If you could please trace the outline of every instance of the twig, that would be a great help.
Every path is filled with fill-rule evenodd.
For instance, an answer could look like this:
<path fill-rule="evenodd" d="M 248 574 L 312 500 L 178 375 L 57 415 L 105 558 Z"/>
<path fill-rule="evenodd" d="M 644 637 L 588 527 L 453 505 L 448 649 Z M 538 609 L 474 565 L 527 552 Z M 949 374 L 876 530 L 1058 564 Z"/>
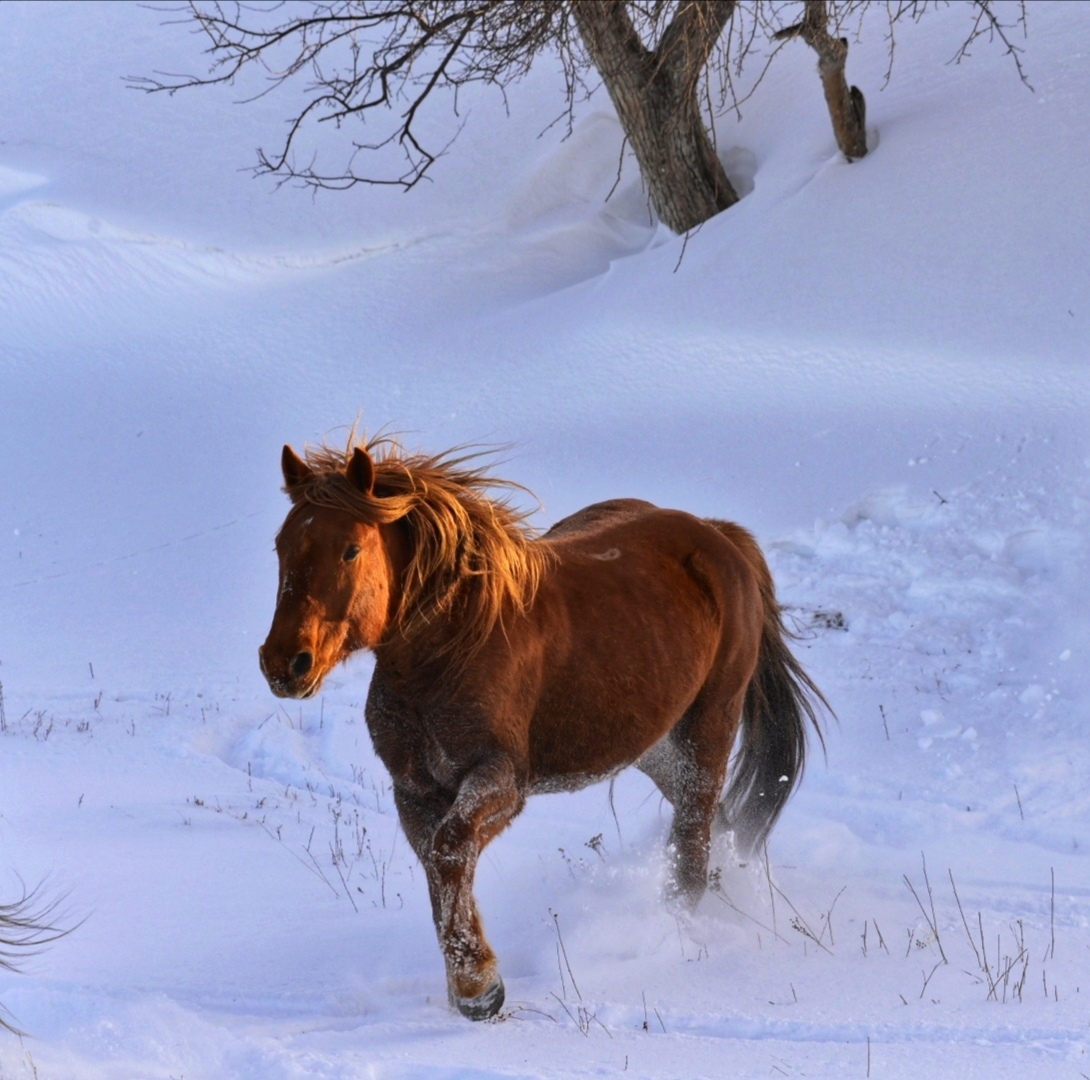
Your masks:
<path fill-rule="evenodd" d="M 331 843 L 330 848 L 332 857 L 332 862 L 340 879 L 346 895 L 353 907 L 354 911 L 358 914 L 358 908 L 354 899 L 349 889 L 335 852 Z"/>
<path fill-rule="evenodd" d="M 554 998 L 576 1026 L 585 1037 L 589 1037 L 589 1024 L 585 1024 L 581 1017 L 577 1019 L 573 1014 L 564 1000 L 557 996 L 554 992 L 550 992 L 552 997 Z"/>
<path fill-rule="evenodd" d="M 938 928 L 933 895 L 927 872 L 925 856 L 921 853 L 923 868 L 923 874 L 929 899 L 930 911 L 929 915 L 913 885 L 906 875 L 903 875 L 903 880 L 916 900 L 937 944 L 943 962 L 948 963 L 942 944 Z"/>
<path fill-rule="evenodd" d="M 21 958 L 38 955 L 47 946 L 66 936 L 83 924 L 84 918 L 69 927 L 61 926 L 66 916 L 59 909 L 66 897 L 50 900 L 42 896 L 43 885 L 27 890 L 24 884 L 21 897 L 9 903 L 0 903 L 0 970 L 19 972 Z M 20 1036 L 25 1035 L 1 1014 L 0 1028 Z M 8 1011 L 0 1005 L 0 1014 Z"/>
<path fill-rule="evenodd" d="M 989 999 L 995 996 L 995 988 L 996 982 L 993 978 L 987 956 L 982 921 L 982 915 L 978 911 L 978 924 L 981 946 L 981 952 L 983 957 L 982 964 L 982 969 L 990 986 Z"/>
<path fill-rule="evenodd" d="M 928 985 L 936 971 L 946 962 L 941 960 L 935 964 L 930 973 L 925 976 L 923 985 L 921 989 L 920 998 L 922 1001 Z"/>
<path fill-rule="evenodd" d="M 829 932 L 831 946 L 835 946 L 835 942 L 831 920 L 833 911 L 840 897 L 846 890 L 847 886 L 843 886 L 836 895 L 828 911 L 824 917 L 826 927 Z M 824 936 L 824 928 L 821 935 Z"/>
<path fill-rule="evenodd" d="M 881 932 L 881 931 L 876 919 L 873 920 L 878 937 L 880 946 L 887 952 L 887 955 L 891 955 L 888 947 Z"/>
<path fill-rule="evenodd" d="M 978 967 L 983 968 L 979 951 L 978 951 L 967 921 L 951 870 L 948 870 L 951 884 L 960 915 L 969 940 L 976 957 Z"/>
<path fill-rule="evenodd" d="M 619 844 L 623 852 L 624 846 L 623 837 L 619 820 L 615 807 L 614 800 L 614 794 L 615 776 L 610 781 L 608 793 L 608 802 L 615 825 L 618 837 Z"/>
<path fill-rule="evenodd" d="M 736 913 L 752 922 L 761 929 L 766 930 L 781 942 L 788 943 L 787 939 L 780 935 L 774 926 L 770 927 L 736 905 L 723 890 L 720 888 L 711 890 L 711 894 L 717 898 Z"/>
<path fill-rule="evenodd" d="M 791 922 L 792 927 L 810 939 L 829 955 L 833 955 L 831 951 L 813 931 L 784 892 L 769 879 L 771 886 L 784 900 L 795 914 L 795 919 Z"/>
<path fill-rule="evenodd" d="M 562 936 L 559 924 L 559 915 L 550 909 L 548 910 L 553 919 L 557 936 L 558 946 L 574 990 L 580 1002 L 583 1000 L 572 971 Z"/>
<path fill-rule="evenodd" d="M 771 877 L 770 861 L 768 857 L 767 842 L 763 845 L 763 862 L 769 891 L 770 903 L 772 914 L 772 932 L 778 937 L 776 905 L 775 902 L 775 892 Z"/>
<path fill-rule="evenodd" d="M 1050 932 L 1051 936 L 1049 954 L 1050 959 L 1055 959 L 1055 873 L 1054 868 L 1050 868 L 1051 882 L 1050 905 Z"/>

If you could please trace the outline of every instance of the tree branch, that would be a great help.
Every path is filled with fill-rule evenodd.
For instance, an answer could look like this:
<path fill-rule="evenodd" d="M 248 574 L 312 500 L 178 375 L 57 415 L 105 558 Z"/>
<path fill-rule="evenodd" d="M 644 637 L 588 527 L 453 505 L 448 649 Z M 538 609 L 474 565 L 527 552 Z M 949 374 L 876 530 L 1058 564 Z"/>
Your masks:
<path fill-rule="evenodd" d="M 130 84 L 150 92 L 176 93 L 179 89 L 236 82 L 248 68 L 263 71 L 268 84 L 244 100 L 252 100 L 310 73 L 306 104 L 294 112 L 282 141 L 274 151 L 258 150 L 257 173 L 274 173 L 316 187 L 346 188 L 358 183 L 414 187 L 450 145 L 430 149 L 416 132 L 421 112 L 439 89 L 455 89 L 475 81 L 504 87 L 525 73 L 538 53 L 557 42 L 564 0 L 541 0 L 530 5 L 506 0 L 340 0 L 312 4 L 310 14 L 263 26 L 260 11 L 191 1 L 187 8 L 207 42 L 211 65 L 207 76 L 157 74 L 154 78 L 129 79 Z M 311 125 L 331 122 L 337 126 L 352 117 L 378 129 L 375 139 L 353 142 L 354 149 L 343 170 L 320 169 L 314 155 L 305 167 L 295 163 L 296 150 Z M 401 171 L 356 170 L 358 151 L 379 151 L 394 144 L 400 145 L 407 165 Z M 394 124 L 382 119 L 403 98 L 406 104 Z M 241 18 L 244 9 L 254 16 L 248 23 Z"/>
<path fill-rule="evenodd" d="M 803 21 L 778 32 L 774 36 L 778 41 L 798 36 L 817 53 L 819 60 L 818 68 L 838 147 L 849 161 L 865 156 L 867 151 L 865 125 L 865 99 L 858 87 L 848 85 L 845 73 L 848 45 L 847 39 L 829 34 L 829 13 L 825 0 L 806 0 Z"/>

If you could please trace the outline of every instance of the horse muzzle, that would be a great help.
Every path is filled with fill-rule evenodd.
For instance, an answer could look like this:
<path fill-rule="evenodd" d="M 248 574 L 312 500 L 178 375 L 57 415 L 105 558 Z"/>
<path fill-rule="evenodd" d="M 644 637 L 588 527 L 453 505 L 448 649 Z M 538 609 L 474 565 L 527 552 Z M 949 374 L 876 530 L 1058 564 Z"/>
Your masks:
<path fill-rule="evenodd" d="M 273 694 L 281 698 L 304 699 L 312 697 L 318 690 L 322 681 L 321 675 L 314 672 L 314 655 L 308 650 L 300 650 L 294 654 L 282 670 L 277 670 L 281 665 L 271 665 L 264 646 L 259 648 L 259 665 Z"/>

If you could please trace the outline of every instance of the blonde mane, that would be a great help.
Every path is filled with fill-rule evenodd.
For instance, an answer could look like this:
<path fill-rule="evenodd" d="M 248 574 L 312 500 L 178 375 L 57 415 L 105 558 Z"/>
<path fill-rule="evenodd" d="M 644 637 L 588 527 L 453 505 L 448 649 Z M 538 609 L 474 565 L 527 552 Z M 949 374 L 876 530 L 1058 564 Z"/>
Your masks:
<path fill-rule="evenodd" d="M 367 524 L 380 525 L 405 520 L 411 539 L 411 556 L 402 583 L 402 598 L 391 629 L 407 638 L 421 633 L 437 616 L 455 612 L 456 633 L 445 637 L 440 651 L 453 655 L 459 663 L 469 660 L 507 615 L 526 612 L 553 557 L 548 545 L 536 543 L 536 533 L 525 524 L 532 511 L 519 510 L 510 503 L 511 493 L 528 491 L 521 485 L 489 476 L 485 461 L 491 451 L 457 447 L 434 456 L 407 452 L 396 439 L 381 434 L 362 444 L 353 431 L 344 450 L 324 446 L 307 446 L 304 459 L 311 473 L 287 491 L 296 507 L 306 503 L 345 511 Z M 375 483 L 371 494 L 364 493 L 345 476 L 355 446 L 363 444 L 375 465 Z"/>

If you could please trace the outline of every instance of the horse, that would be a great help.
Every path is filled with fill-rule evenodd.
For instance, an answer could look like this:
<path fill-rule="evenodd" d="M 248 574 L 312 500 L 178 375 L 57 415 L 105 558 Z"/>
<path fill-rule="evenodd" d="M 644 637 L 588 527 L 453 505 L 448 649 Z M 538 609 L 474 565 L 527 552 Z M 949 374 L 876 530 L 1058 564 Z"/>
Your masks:
<path fill-rule="evenodd" d="M 760 849 L 804 770 L 808 724 L 824 742 L 818 715 L 827 702 L 790 651 L 769 568 L 753 536 L 738 525 L 624 498 L 589 505 L 536 536 L 513 500 L 519 485 L 492 477 L 480 452 L 410 453 L 386 435 L 363 443 L 350 436 L 347 450 L 309 446 L 302 457 L 286 444 L 280 459 L 285 491 L 292 505 L 275 540 L 280 583 L 271 628 L 258 657 L 272 693 L 285 698 L 312 698 L 329 671 L 360 649 L 376 657 L 364 713 L 375 751 L 389 772 L 401 826 L 425 871 L 451 1006 L 472 1020 L 492 1018 L 504 1004 L 504 985 L 472 892 L 476 865 L 484 847 L 513 821 L 533 793 L 577 790 L 632 765 L 650 777 L 673 808 L 666 893 L 679 904 L 694 907 L 705 890 L 712 832 L 731 831 L 741 856 Z"/>

